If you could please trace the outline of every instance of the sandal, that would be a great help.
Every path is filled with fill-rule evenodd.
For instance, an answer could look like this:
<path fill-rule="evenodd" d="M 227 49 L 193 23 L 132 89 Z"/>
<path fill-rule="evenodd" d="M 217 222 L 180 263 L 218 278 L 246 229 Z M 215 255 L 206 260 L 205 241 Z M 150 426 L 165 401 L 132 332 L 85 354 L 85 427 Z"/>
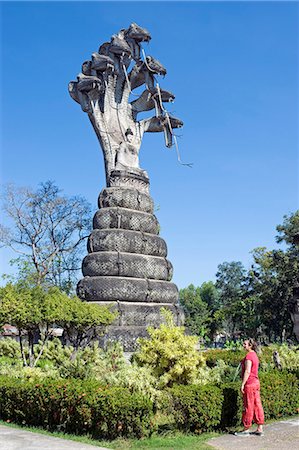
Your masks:
<path fill-rule="evenodd" d="M 234 435 L 237 436 L 249 436 L 250 434 L 248 430 L 246 430 L 239 432 L 235 432 Z"/>
<path fill-rule="evenodd" d="M 264 436 L 264 432 L 262 431 L 255 431 L 253 434 L 257 436 Z"/>

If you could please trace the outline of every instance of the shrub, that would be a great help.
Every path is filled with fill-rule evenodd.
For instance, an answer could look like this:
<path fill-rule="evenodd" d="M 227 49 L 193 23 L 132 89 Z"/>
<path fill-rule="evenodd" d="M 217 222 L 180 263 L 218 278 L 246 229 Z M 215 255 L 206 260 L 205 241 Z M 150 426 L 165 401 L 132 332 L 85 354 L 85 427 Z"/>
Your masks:
<path fill-rule="evenodd" d="M 258 355 L 260 362 L 260 368 L 264 371 L 268 371 L 274 368 L 273 355 L 274 350 L 278 351 L 282 368 L 291 371 L 299 371 L 299 351 L 298 347 L 289 347 L 285 344 L 280 345 L 276 344 L 271 344 L 273 345 L 261 347 Z M 216 349 L 210 349 L 203 352 L 204 357 L 206 358 L 206 362 L 209 367 L 215 367 L 220 360 L 231 366 L 237 367 L 240 362 L 245 356 L 244 350 Z"/>
<path fill-rule="evenodd" d="M 216 366 L 218 361 L 221 360 L 225 362 L 227 364 L 236 367 L 238 366 L 240 362 L 245 356 L 245 352 L 241 350 L 219 349 L 210 349 L 203 352 L 203 355 L 206 360 L 206 364 L 210 367 L 214 367 Z"/>
<path fill-rule="evenodd" d="M 139 349 L 134 355 L 134 360 L 138 365 L 148 367 L 152 373 L 158 380 L 160 387 L 164 387 L 171 386 L 175 383 L 180 384 L 190 384 L 195 382 L 200 376 L 199 369 L 206 364 L 203 357 L 195 348 L 198 341 L 198 337 L 184 335 L 185 328 L 174 325 L 172 313 L 168 310 L 164 310 L 164 315 L 166 324 L 161 324 L 159 328 L 148 327 L 149 338 L 138 338 Z"/>
<path fill-rule="evenodd" d="M 221 382 L 226 382 L 224 383 L 235 381 L 239 379 L 240 379 L 241 367 L 239 366 L 235 367 L 226 363 L 222 360 L 221 359 L 217 361 L 216 365 L 208 369 L 209 371 L 209 382 L 212 384 L 217 384 Z"/>
<path fill-rule="evenodd" d="M 284 416 L 294 415 L 298 412 L 299 398 L 299 383 L 297 378 L 293 373 L 273 371 L 266 373 L 260 373 L 261 393 L 261 398 L 266 420 L 273 419 L 277 419 Z M 234 426 L 241 423 L 242 409 L 242 397 L 240 393 L 240 383 L 236 382 L 234 383 L 227 383 L 222 386 L 224 400 L 221 421 L 221 427 L 224 428 Z"/>
<path fill-rule="evenodd" d="M 60 364 L 66 360 L 69 360 L 74 350 L 72 346 L 63 346 L 61 342 L 57 337 L 53 339 L 48 341 L 44 347 L 42 357 L 42 359 L 46 359 L 52 361 L 55 365 L 60 366 Z M 42 343 L 40 340 L 39 343 L 35 345 L 34 352 L 35 350 L 35 356 L 37 356 L 41 349 Z"/>
<path fill-rule="evenodd" d="M 266 419 L 278 418 L 283 416 L 294 415 L 298 413 L 299 397 L 299 381 L 294 373 L 292 374 L 285 371 L 281 372 L 275 371 L 267 373 L 261 373 L 260 377 L 261 385 L 261 397 Z"/>
<path fill-rule="evenodd" d="M 202 386 L 198 385 L 181 386 L 177 385 L 170 389 L 173 405 L 173 414 L 179 429 L 199 433 L 216 428 L 220 424 L 221 416 L 221 410 L 223 402 L 223 395 L 220 388 L 212 385 L 206 385 Z"/>
<path fill-rule="evenodd" d="M 274 351 L 277 350 L 279 354 L 281 364 L 283 369 L 286 369 L 290 371 L 298 372 L 299 370 L 299 347 L 289 347 L 285 344 L 283 344 L 279 346 L 272 345 L 268 347 L 271 351 L 271 358 L 272 356 Z"/>
<path fill-rule="evenodd" d="M 148 435 L 152 429 L 153 406 L 151 401 L 143 395 L 130 393 L 127 389 L 119 388 L 104 387 L 95 381 L 69 380 L 43 380 L 38 383 L 26 380 L 1 378 L 0 383 L 0 419 L 33 426 L 41 426 L 50 430 L 60 430 L 76 434 L 89 433 L 96 437 L 111 439 L 118 437 L 140 437 Z"/>
<path fill-rule="evenodd" d="M 0 357 L 19 358 L 21 357 L 20 348 L 19 343 L 14 339 L 10 338 L 6 337 L 8 338 L 4 338 L 0 339 Z"/>
<path fill-rule="evenodd" d="M 1 361 L 0 368 L 0 376 L 4 377 L 4 376 L 17 379 L 37 381 L 46 378 L 59 378 L 59 374 L 58 370 L 54 368 L 51 364 L 44 364 L 44 367 L 40 368 L 41 367 L 30 368 L 32 367 L 23 367 L 21 360 L 15 360 L 6 363 Z"/>
<path fill-rule="evenodd" d="M 242 396 L 240 392 L 241 382 L 230 382 L 222 385 L 223 401 L 222 409 L 221 414 L 221 419 L 220 428 L 224 429 L 241 424 L 242 410 Z"/>
<path fill-rule="evenodd" d="M 236 341 L 232 340 L 227 340 L 224 345 L 224 348 L 227 349 L 231 350 L 238 351 L 243 349 L 243 341 L 239 340 Z"/>
<path fill-rule="evenodd" d="M 223 383 L 220 388 L 213 385 L 203 385 L 175 386 L 169 390 L 172 397 L 171 411 L 180 429 L 191 431 L 198 433 L 211 429 L 216 428 L 226 429 L 240 424 L 242 415 L 242 396 L 240 392 L 240 382 Z M 273 419 L 296 414 L 299 402 L 299 389 L 297 377 L 293 374 L 285 372 L 272 371 L 271 373 L 264 373 L 260 375 L 261 385 L 261 397 L 265 415 L 265 420 Z"/>

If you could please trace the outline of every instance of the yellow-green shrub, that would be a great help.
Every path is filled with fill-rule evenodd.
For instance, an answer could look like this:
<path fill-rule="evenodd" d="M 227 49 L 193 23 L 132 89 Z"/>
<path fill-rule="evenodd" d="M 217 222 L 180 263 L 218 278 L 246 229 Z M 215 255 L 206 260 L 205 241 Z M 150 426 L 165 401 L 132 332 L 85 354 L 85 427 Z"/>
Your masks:
<path fill-rule="evenodd" d="M 174 324 L 172 313 L 168 311 L 164 311 L 164 316 L 167 323 L 161 324 L 159 328 L 148 327 L 149 338 L 138 338 L 139 348 L 134 355 L 134 360 L 141 366 L 145 366 L 149 368 L 154 376 L 158 379 L 160 387 L 172 386 L 174 383 L 181 384 L 190 384 L 195 382 L 199 379 L 200 375 L 199 369 L 206 364 L 202 355 L 195 349 L 199 338 L 192 336 L 186 336 L 184 327 L 179 327 Z"/>

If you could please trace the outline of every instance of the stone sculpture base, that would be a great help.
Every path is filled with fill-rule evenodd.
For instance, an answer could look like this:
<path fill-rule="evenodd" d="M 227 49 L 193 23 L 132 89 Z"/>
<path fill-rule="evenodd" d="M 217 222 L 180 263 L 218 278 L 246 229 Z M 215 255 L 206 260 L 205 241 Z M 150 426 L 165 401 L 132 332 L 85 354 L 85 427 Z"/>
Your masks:
<path fill-rule="evenodd" d="M 112 305 L 112 309 L 117 309 L 118 317 L 113 325 L 109 327 L 108 331 L 101 341 L 103 345 L 109 340 L 116 340 L 122 342 L 125 351 L 134 351 L 137 337 L 146 336 L 146 328 L 150 325 L 156 327 L 162 323 L 161 307 L 169 309 L 173 312 L 176 324 L 181 324 L 183 320 L 183 314 L 181 309 L 178 305 L 178 290 L 176 285 L 170 282 L 173 272 L 171 263 L 167 258 L 167 247 L 165 242 L 159 235 L 159 222 L 153 213 L 154 205 L 149 193 L 149 179 L 144 171 L 121 171 L 117 170 L 111 173 L 108 187 L 103 189 L 99 197 L 99 209 L 94 216 L 93 229 L 88 241 L 88 255 L 84 258 L 82 268 L 84 278 L 78 283 L 77 290 L 78 296 L 83 300 L 103 305 Z"/>
<path fill-rule="evenodd" d="M 147 327 L 150 326 L 157 327 L 165 321 L 161 313 L 161 307 L 170 310 L 173 314 L 176 325 L 181 325 L 183 321 L 183 314 L 181 308 L 177 305 L 168 304 L 140 303 L 114 302 L 106 305 L 112 305 L 112 310 L 116 310 L 118 312 L 118 316 L 112 326 L 108 327 L 107 331 L 100 341 L 101 346 L 105 347 L 108 341 L 117 341 L 122 344 L 125 352 L 130 352 L 135 350 L 136 346 L 136 342 L 139 337 L 147 337 Z M 103 301 L 98 303 L 102 305 L 106 304 Z"/>

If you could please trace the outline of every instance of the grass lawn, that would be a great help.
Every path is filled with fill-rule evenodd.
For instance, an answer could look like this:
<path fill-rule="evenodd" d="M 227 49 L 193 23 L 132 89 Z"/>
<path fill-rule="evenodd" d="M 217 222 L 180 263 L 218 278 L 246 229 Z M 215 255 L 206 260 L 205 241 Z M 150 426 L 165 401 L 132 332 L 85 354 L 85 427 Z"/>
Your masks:
<path fill-rule="evenodd" d="M 86 436 L 81 436 L 66 434 L 59 432 L 49 432 L 40 428 L 29 427 L 21 426 L 11 423 L 0 421 L 1 425 L 17 428 L 46 435 L 84 443 L 96 446 L 104 447 L 117 450 L 137 449 L 168 450 L 184 449 L 193 450 L 211 450 L 211 447 L 204 443 L 211 438 L 220 435 L 216 433 L 204 433 L 200 435 L 186 434 L 178 432 L 169 432 L 162 435 L 153 435 L 149 438 L 139 440 L 135 439 L 119 439 L 112 441 L 99 441 Z"/>

